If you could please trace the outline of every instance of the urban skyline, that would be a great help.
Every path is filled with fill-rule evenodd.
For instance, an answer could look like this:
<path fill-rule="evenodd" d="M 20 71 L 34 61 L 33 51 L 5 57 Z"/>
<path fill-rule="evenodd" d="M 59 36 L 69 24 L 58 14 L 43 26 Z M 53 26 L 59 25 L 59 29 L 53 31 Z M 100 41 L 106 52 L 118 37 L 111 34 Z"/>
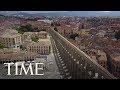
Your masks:
<path fill-rule="evenodd" d="M 18 15 L 33 16 L 42 16 L 40 15 L 47 16 L 120 16 L 120 11 L 0 11 L 0 14 L 7 15 Z"/>
<path fill-rule="evenodd" d="M 61 12 L 57 11 L 57 16 L 49 16 L 50 11 L 46 11 L 46 14 L 38 14 L 33 16 L 29 16 L 29 14 L 22 13 L 17 11 L 13 14 L 12 10 L 8 16 L 4 15 L 0 15 L 0 79 L 115 79 L 120 78 L 120 72 L 119 74 L 120 66 L 120 17 L 86 17 L 82 16 L 78 17 L 74 16 L 68 16 L 66 17 L 59 14 L 61 13 L 65 13 L 74 14 L 70 11 Z M 114 13 L 111 11 L 85 11 L 81 11 L 83 15 L 90 12 L 101 13 Z M 43 63 L 42 68 L 38 67 L 37 63 Z M 40 76 L 41 71 L 45 73 Z M 7 12 L 0 12 L 5 14 Z M 27 12 L 29 11 L 24 11 Z"/>

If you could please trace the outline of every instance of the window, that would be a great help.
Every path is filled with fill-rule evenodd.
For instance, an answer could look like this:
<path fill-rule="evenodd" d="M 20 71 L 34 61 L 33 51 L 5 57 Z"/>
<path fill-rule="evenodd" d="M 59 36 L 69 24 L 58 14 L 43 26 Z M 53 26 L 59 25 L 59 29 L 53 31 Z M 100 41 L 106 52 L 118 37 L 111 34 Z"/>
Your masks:
<path fill-rule="evenodd" d="M 49 51 L 51 49 L 50 45 L 49 47 Z"/>

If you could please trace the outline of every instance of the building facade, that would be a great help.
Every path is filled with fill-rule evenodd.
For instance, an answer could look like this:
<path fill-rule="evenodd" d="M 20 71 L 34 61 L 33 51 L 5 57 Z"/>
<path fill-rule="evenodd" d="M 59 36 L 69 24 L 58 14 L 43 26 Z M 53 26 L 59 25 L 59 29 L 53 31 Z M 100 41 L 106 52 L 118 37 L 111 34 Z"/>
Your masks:
<path fill-rule="evenodd" d="M 120 56 L 117 56 L 113 57 L 111 61 L 113 62 L 111 62 L 112 64 L 112 74 L 117 77 L 120 78 Z"/>
<path fill-rule="evenodd" d="M 80 36 L 89 36 L 90 29 L 81 29 L 79 33 Z"/>
<path fill-rule="evenodd" d="M 27 51 L 33 52 L 43 55 L 49 55 L 51 52 L 51 45 L 49 40 L 41 40 L 38 42 L 32 42 L 28 44 L 26 48 L 27 48 Z"/>
<path fill-rule="evenodd" d="M 6 48 L 8 49 L 0 49 L 0 62 L 1 64 L 4 63 L 16 62 L 23 61 L 32 61 L 36 59 L 37 54 L 33 52 L 20 51 L 19 49 L 10 49 Z"/>
<path fill-rule="evenodd" d="M 0 37 L 0 41 L 5 44 L 5 47 L 8 48 L 19 48 L 21 43 L 21 35 L 15 30 L 5 30 L 7 31 L 3 33 Z"/>
<path fill-rule="evenodd" d="M 98 57 L 98 63 L 106 69 L 107 69 L 107 58 L 106 53 L 100 50 L 99 49 L 97 53 Z"/>
<path fill-rule="evenodd" d="M 41 32 L 34 32 L 33 31 L 32 36 L 37 36 L 41 39 L 46 39 L 48 34 L 48 33 L 44 31 L 39 31 Z"/>
<path fill-rule="evenodd" d="M 86 53 L 94 60 L 99 64 L 106 69 L 107 69 L 107 58 L 106 53 L 100 50 L 93 49 L 91 50 L 87 50 L 87 52 Z"/>

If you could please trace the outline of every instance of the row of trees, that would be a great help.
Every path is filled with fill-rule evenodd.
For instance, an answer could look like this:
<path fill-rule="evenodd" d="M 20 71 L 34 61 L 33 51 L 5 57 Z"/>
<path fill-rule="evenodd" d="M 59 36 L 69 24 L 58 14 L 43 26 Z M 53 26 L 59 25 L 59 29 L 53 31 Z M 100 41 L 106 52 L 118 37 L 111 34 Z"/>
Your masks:
<path fill-rule="evenodd" d="M 52 25 L 50 26 L 60 26 L 60 23 L 54 22 L 50 24 Z"/>
<path fill-rule="evenodd" d="M 19 33 L 24 32 L 32 32 L 37 31 L 35 32 L 39 31 L 39 28 L 37 27 L 33 27 L 32 25 L 28 24 L 29 25 L 21 26 L 18 28 L 17 27 L 18 32 L 21 32 Z"/>
<path fill-rule="evenodd" d="M 29 24 L 28 25 L 17 27 L 16 29 L 20 34 L 24 34 L 24 32 L 33 32 L 46 31 L 46 29 L 35 27 Z"/>

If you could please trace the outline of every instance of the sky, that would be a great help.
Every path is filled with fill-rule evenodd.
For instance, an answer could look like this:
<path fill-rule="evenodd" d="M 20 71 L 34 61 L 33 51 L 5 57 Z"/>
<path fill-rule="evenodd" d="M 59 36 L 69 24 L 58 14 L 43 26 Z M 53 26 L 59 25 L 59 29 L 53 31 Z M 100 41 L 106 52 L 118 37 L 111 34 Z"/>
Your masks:
<path fill-rule="evenodd" d="M 23 11 L 21 12 L 33 13 L 45 13 L 58 12 L 69 12 L 67 11 Z M 112 11 L 100 11 L 98 12 L 103 12 L 108 13 Z"/>
<path fill-rule="evenodd" d="M 68 12 L 66 11 L 23 11 L 21 12 L 33 13 L 45 13 L 58 12 Z"/>
<path fill-rule="evenodd" d="M 110 12 L 112 11 L 110 11 L 99 11 L 102 12 L 107 12 L 105 13 Z"/>

